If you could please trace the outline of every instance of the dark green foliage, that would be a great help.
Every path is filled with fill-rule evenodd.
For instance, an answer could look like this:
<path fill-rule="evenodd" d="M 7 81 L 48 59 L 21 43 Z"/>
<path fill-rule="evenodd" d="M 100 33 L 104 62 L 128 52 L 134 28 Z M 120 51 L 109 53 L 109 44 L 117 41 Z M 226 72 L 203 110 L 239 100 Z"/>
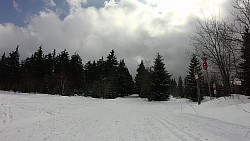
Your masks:
<path fill-rule="evenodd" d="M 19 64 L 19 57 L 18 46 L 15 51 L 11 52 L 8 57 L 5 57 L 5 53 L 2 57 L 0 61 L 0 75 L 3 80 L 1 78 L 0 85 L 0 89 L 5 90 L 9 90 L 25 92 L 43 93 L 54 94 L 69 95 L 83 93 L 84 85 L 84 72 L 83 68 L 82 61 L 79 55 L 77 54 L 72 55 L 70 60 L 69 53 L 65 50 L 56 56 L 55 51 L 44 56 L 43 51 L 41 45 L 38 50 L 33 54 L 29 57 L 24 60 Z"/>
<path fill-rule="evenodd" d="M 126 61 L 122 60 L 118 63 L 117 59 L 114 53 L 113 49 L 107 57 L 107 61 L 102 58 L 97 61 L 97 64 L 95 60 L 94 62 L 89 61 L 85 66 L 85 76 L 87 91 L 86 90 L 86 95 L 99 98 L 113 98 L 126 96 L 132 94 L 133 92 L 134 83 L 132 77 L 129 72 L 128 68 L 126 67 L 125 62 Z"/>
<path fill-rule="evenodd" d="M 70 87 L 71 91 L 73 91 L 74 94 L 79 94 L 83 93 L 84 83 L 84 73 L 82 61 L 81 57 L 77 54 L 75 52 L 75 54 L 71 56 L 70 65 L 69 67 L 70 71 L 70 75 L 71 83 Z"/>
<path fill-rule="evenodd" d="M 152 73 L 152 81 L 151 98 L 150 96 L 149 100 L 158 101 L 164 101 L 169 99 L 170 94 L 169 90 L 170 86 L 170 77 L 169 73 L 165 70 L 165 64 L 163 62 L 162 56 L 158 53 L 155 59 L 153 68 Z"/>
<path fill-rule="evenodd" d="M 242 81 L 242 85 L 244 90 L 243 93 L 245 95 L 250 96 L 250 34 L 247 29 L 243 37 L 244 42 L 243 43 L 242 50 L 241 48 L 242 52 L 242 56 L 241 57 L 243 61 L 240 65 L 240 66 L 242 70 L 241 75 Z"/>
<path fill-rule="evenodd" d="M 193 56 L 191 59 L 190 65 L 189 68 L 188 75 L 186 76 L 185 85 L 185 92 L 186 98 L 190 99 L 195 102 L 198 100 L 197 97 L 197 82 L 195 78 L 195 74 L 198 74 L 199 78 L 199 81 L 202 82 L 203 78 L 201 70 L 201 67 L 199 62 L 197 58 L 195 57 L 197 56 Z M 201 82 L 200 84 L 202 84 Z"/>
<path fill-rule="evenodd" d="M 30 59 L 30 69 L 29 67 L 30 72 L 29 72 L 32 78 L 33 78 L 33 82 L 32 82 L 34 87 L 33 92 L 41 92 L 42 90 L 42 86 L 43 80 L 45 73 L 45 60 L 44 56 L 41 45 L 39 48 Z"/>
<path fill-rule="evenodd" d="M 10 55 L 6 57 L 5 54 L 5 52 L 2 56 L 0 62 L 0 73 L 1 79 L 0 84 L 0 88 L 4 90 L 8 90 L 18 91 L 18 89 L 20 81 L 21 73 L 20 75 L 20 70 L 19 57 L 20 57 L 18 49 L 19 49 L 19 46 L 17 46 L 16 50 L 8 54 Z"/>
<path fill-rule="evenodd" d="M 108 76 L 112 76 L 116 75 L 118 64 L 118 63 L 115 53 L 114 55 L 114 51 L 113 49 L 107 57 L 107 59 L 105 63 L 105 74 Z"/>
<path fill-rule="evenodd" d="M 178 97 L 177 87 L 177 83 L 175 79 L 171 79 L 170 82 L 170 94 L 174 97 Z"/>
<path fill-rule="evenodd" d="M 141 90 L 141 85 L 144 73 L 145 69 L 146 70 L 142 59 L 141 62 L 137 70 L 137 73 L 135 77 L 135 93 L 139 94 Z"/>
<path fill-rule="evenodd" d="M 178 80 L 178 84 L 177 89 L 178 97 L 184 98 L 184 90 L 183 81 L 181 77 L 181 75 Z"/>
<path fill-rule="evenodd" d="M 147 69 L 145 69 L 142 73 L 141 83 L 140 85 L 140 89 L 139 96 L 142 98 L 148 98 L 150 101 L 151 93 L 151 88 L 152 74 L 151 70 Z"/>
<path fill-rule="evenodd" d="M 7 66 L 5 53 L 4 53 L 1 58 L 0 63 L 0 79 L 1 77 L 0 82 L 0 89 L 5 90 L 6 90 L 6 86 L 7 74 L 8 73 L 7 70 Z"/>
<path fill-rule="evenodd" d="M 53 53 L 49 53 L 48 55 L 45 55 L 45 60 L 44 62 L 45 70 L 44 74 L 45 73 L 43 80 L 43 86 L 42 86 L 43 88 L 42 93 L 54 94 L 55 93 L 56 81 L 57 83 L 55 72 L 54 74 L 55 66 L 56 61 L 55 63 L 55 61 L 56 53 L 54 49 Z"/>
<path fill-rule="evenodd" d="M 118 93 L 120 97 L 127 96 L 131 94 L 132 94 L 132 92 L 133 84 L 131 84 L 132 76 L 130 75 L 128 70 L 125 64 L 124 60 L 121 60 L 118 66 L 118 72 L 117 70 L 118 76 L 117 74 L 118 79 L 117 79 L 118 81 L 117 86 L 118 84 L 117 89 L 117 93 Z"/>
<path fill-rule="evenodd" d="M 184 86 L 183 97 L 186 98 L 187 98 L 188 92 L 189 94 L 188 89 L 189 91 L 188 84 L 188 78 L 186 76 L 184 79 Z"/>

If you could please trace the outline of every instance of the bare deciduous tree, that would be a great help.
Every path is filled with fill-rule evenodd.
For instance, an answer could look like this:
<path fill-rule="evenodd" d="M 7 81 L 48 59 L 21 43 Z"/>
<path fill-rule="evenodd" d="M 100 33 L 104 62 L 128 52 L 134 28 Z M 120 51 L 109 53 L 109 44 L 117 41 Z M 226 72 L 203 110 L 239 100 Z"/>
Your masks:
<path fill-rule="evenodd" d="M 233 15 L 236 21 L 239 25 L 241 29 L 240 28 L 241 33 L 243 31 L 244 33 L 245 29 L 246 28 L 250 29 L 250 0 L 233 0 L 233 5 L 232 3 L 234 10 L 234 11 Z"/>
<path fill-rule="evenodd" d="M 229 24 L 225 21 L 216 19 L 216 17 L 212 17 L 214 18 L 203 20 L 204 21 L 198 20 L 198 24 L 196 28 L 197 30 L 195 36 L 191 38 L 193 44 L 196 50 L 198 55 L 200 56 L 204 53 L 208 56 L 209 62 L 212 63 L 215 68 L 216 69 L 220 72 L 222 79 L 224 87 L 225 94 L 230 94 L 230 77 L 231 79 L 233 73 L 235 73 L 235 69 L 237 68 L 236 63 L 236 53 L 235 53 L 237 46 L 238 48 L 238 43 L 234 40 L 235 38 L 235 32 L 233 28 L 234 26 Z"/>

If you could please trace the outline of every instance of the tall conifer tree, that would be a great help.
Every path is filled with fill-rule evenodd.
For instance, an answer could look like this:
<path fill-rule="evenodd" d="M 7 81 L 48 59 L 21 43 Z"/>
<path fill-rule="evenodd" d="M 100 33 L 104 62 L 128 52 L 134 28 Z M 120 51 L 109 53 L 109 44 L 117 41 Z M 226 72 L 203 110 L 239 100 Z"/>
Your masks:
<path fill-rule="evenodd" d="M 181 77 L 181 75 L 178 80 L 177 90 L 178 92 L 178 96 L 182 98 L 184 97 L 183 92 L 184 92 L 183 88 L 184 90 L 183 85 L 183 81 Z"/>
<path fill-rule="evenodd" d="M 11 52 L 7 58 L 6 57 L 6 61 L 7 69 L 6 67 L 7 75 L 7 81 L 6 86 L 7 90 L 12 90 L 17 91 L 19 83 L 20 75 L 20 70 L 19 57 L 20 59 L 19 50 L 19 46 L 17 46 L 15 51 Z"/>
<path fill-rule="evenodd" d="M 243 61 L 240 65 L 242 70 L 241 77 L 242 75 L 243 89 L 244 89 L 243 94 L 248 95 L 246 96 L 250 96 L 250 36 L 249 29 L 246 29 L 245 33 L 243 37 L 244 40 L 242 48 L 242 54 L 241 59 L 242 57 Z"/>
<path fill-rule="evenodd" d="M 170 81 L 170 77 L 169 73 L 165 70 L 165 63 L 164 65 L 162 57 L 158 52 L 157 55 L 155 59 L 152 74 L 152 91 L 151 95 L 150 100 L 157 101 L 163 101 L 168 100 L 170 95 L 169 90 Z"/>
<path fill-rule="evenodd" d="M 195 78 L 195 74 L 197 74 L 199 78 L 199 81 L 201 81 L 203 77 L 202 76 L 201 67 L 199 62 L 196 56 L 192 56 L 189 68 L 188 74 L 186 78 L 187 80 L 185 81 L 187 81 L 185 85 L 186 95 L 188 99 L 190 99 L 195 102 L 198 100 L 197 97 L 197 82 Z"/>
<path fill-rule="evenodd" d="M 142 81 L 145 69 L 145 67 L 142 59 L 141 62 L 138 68 L 137 69 L 137 73 L 135 77 L 135 91 L 138 95 L 140 93 L 141 89 Z"/>

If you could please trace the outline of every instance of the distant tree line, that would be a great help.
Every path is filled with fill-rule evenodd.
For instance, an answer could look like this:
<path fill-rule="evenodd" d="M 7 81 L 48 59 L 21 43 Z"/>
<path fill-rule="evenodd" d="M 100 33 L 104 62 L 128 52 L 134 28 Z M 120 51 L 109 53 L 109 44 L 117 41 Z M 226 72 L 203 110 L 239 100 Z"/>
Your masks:
<path fill-rule="evenodd" d="M 15 91 L 31 93 L 37 93 L 56 94 L 69 96 L 70 95 L 83 95 L 101 98 L 114 98 L 129 95 L 133 93 L 134 83 L 124 60 L 118 62 L 113 50 L 110 52 L 105 61 L 103 58 L 96 61 L 90 61 L 83 65 L 81 57 L 76 53 L 72 56 L 65 50 L 57 54 L 55 50 L 51 53 L 44 55 L 41 45 L 34 54 L 20 62 L 19 46 L 17 46 L 16 50 L 7 55 L 4 53 L 0 60 L 0 90 Z"/>
<path fill-rule="evenodd" d="M 0 60 L 0 90 L 31 93 L 37 93 L 56 94 L 68 96 L 73 95 L 79 95 L 90 96 L 96 98 L 113 98 L 127 96 L 135 93 L 139 93 L 141 97 L 149 99 L 147 100 L 162 101 L 170 99 L 171 87 L 171 75 L 166 71 L 162 56 L 158 53 L 155 59 L 154 64 L 152 67 L 146 69 L 143 64 L 143 60 L 137 71 L 139 72 L 135 79 L 136 85 L 125 63 L 124 59 L 118 61 L 113 49 L 107 56 L 106 59 L 102 58 L 96 61 L 88 61 L 84 66 L 81 57 L 76 53 L 72 56 L 65 50 L 57 54 L 55 50 L 52 53 L 44 54 L 41 45 L 34 54 L 24 60 L 20 61 L 19 46 L 16 49 L 7 55 L 4 53 Z"/>

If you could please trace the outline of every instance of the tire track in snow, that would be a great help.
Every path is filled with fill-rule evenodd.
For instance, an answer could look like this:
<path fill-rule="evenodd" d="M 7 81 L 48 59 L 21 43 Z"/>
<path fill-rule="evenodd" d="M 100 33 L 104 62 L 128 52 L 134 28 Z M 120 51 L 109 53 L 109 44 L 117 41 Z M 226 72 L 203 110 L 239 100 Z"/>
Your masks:
<path fill-rule="evenodd" d="M 157 115 L 151 114 L 155 117 L 156 121 L 160 123 L 160 125 L 162 125 L 164 127 L 174 135 L 180 140 L 183 141 L 201 141 L 201 139 L 186 132 L 182 130 L 181 130 L 174 125 L 167 121 L 163 118 Z"/>
<path fill-rule="evenodd" d="M 158 114 L 154 114 L 156 113 L 151 110 L 151 107 L 147 106 L 147 112 L 154 117 L 159 124 L 169 131 L 176 137 L 181 141 L 201 141 L 201 139 L 200 138 L 189 133 L 179 128 Z M 171 114 L 170 111 L 169 114 Z"/>
<path fill-rule="evenodd" d="M 169 118 L 169 116 L 160 115 L 158 113 L 158 117 L 162 119 L 164 122 L 169 124 L 176 129 L 176 130 L 181 132 L 190 137 L 191 137 L 191 141 L 195 140 L 197 141 L 208 140 L 210 138 L 209 140 L 219 141 L 227 141 L 227 139 L 223 138 L 218 134 L 213 134 L 215 133 L 208 131 L 210 132 L 205 132 L 202 130 L 203 126 L 199 126 L 199 127 L 195 129 L 191 126 L 190 128 L 190 124 L 184 124 L 179 121 L 179 116 L 175 115 L 170 115 L 170 116 L 174 116 L 174 122 L 172 122 Z M 184 130 L 186 129 L 187 131 Z M 208 136 L 210 137 L 206 137 L 207 136 Z M 177 124 L 178 122 L 178 126 Z M 193 125 L 192 123 L 191 125 Z"/>
<path fill-rule="evenodd" d="M 246 135 L 250 132 L 250 127 L 236 124 L 230 123 L 223 121 L 215 119 L 205 117 L 197 115 L 187 114 L 181 114 L 179 115 L 178 116 L 178 120 L 183 124 L 185 124 L 188 120 L 188 122 L 192 123 L 193 126 L 200 129 L 200 131 L 207 132 L 208 132 L 214 137 L 218 137 L 229 140 L 237 140 L 246 141 L 250 140 L 250 137 Z"/>

